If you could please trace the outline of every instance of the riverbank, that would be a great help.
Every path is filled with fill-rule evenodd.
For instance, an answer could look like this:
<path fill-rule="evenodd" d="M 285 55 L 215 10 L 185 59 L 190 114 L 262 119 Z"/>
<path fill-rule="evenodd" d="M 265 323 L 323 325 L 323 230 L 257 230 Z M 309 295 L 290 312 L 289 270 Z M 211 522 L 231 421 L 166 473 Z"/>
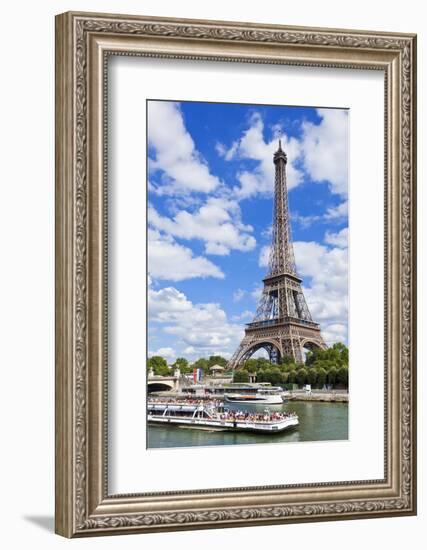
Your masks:
<path fill-rule="evenodd" d="M 293 391 L 286 395 L 286 400 L 291 401 L 312 401 L 323 402 L 338 403 L 336 402 L 348 403 L 349 399 L 349 394 L 346 392 L 333 392 L 335 391 L 327 392 L 320 392 L 312 391 L 310 394 L 305 391 Z"/>

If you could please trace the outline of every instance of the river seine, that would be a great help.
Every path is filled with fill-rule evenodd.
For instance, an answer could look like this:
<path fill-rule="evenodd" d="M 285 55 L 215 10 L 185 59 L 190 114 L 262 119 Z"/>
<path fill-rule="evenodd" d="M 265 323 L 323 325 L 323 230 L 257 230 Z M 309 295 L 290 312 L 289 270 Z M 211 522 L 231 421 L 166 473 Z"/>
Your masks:
<path fill-rule="evenodd" d="M 299 426 L 291 431 L 273 435 L 236 432 L 219 432 L 177 427 L 152 426 L 148 426 L 147 448 L 166 448 L 177 447 L 210 446 L 263 443 L 282 443 L 287 442 L 310 441 L 348 440 L 348 403 L 328 403 L 309 401 L 298 402 L 294 401 L 282 405 L 270 406 L 269 411 L 295 411 L 299 418 Z M 234 404 L 229 406 L 230 409 L 242 409 L 262 412 L 266 409 L 264 405 L 246 405 L 242 406 Z"/>

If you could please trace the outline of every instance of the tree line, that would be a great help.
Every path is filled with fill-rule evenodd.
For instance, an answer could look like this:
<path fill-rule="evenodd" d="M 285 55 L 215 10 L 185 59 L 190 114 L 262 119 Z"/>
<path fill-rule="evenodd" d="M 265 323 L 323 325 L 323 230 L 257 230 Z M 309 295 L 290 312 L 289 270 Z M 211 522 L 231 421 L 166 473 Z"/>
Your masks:
<path fill-rule="evenodd" d="M 248 359 L 242 369 L 235 372 L 234 379 L 237 383 L 249 381 L 249 376 L 255 372 L 257 382 L 268 382 L 274 385 L 286 386 L 293 384 L 303 385 L 309 384 L 313 387 L 321 388 L 326 384 L 336 387 L 348 388 L 348 347 L 341 343 L 337 343 L 325 350 L 315 349 L 307 353 L 305 365 L 295 363 L 291 357 L 283 357 L 278 365 L 272 365 L 267 359 L 261 358 Z"/>
<path fill-rule="evenodd" d="M 196 361 L 190 364 L 186 358 L 178 357 L 173 364 L 169 367 L 166 359 L 160 356 L 153 356 L 148 358 L 147 365 L 148 370 L 153 370 L 154 374 L 164 376 L 170 375 L 172 367 L 172 372 L 178 368 L 182 374 L 187 374 L 192 373 L 194 368 L 201 368 L 206 374 L 214 365 L 218 365 L 226 369 L 228 362 L 224 357 L 217 355 L 213 355 L 208 358 L 200 358 Z"/>
<path fill-rule="evenodd" d="M 267 382 L 273 385 L 286 386 L 296 384 L 300 386 L 309 384 L 314 388 L 322 388 L 325 384 L 340 388 L 348 388 L 348 348 L 342 343 L 337 343 L 325 350 L 315 349 L 307 353 L 305 364 L 296 364 L 291 357 L 283 357 L 279 364 L 273 364 L 266 358 L 252 358 L 246 361 L 242 368 L 234 372 L 234 382 L 248 382 L 254 374 L 257 382 Z M 183 375 L 192 372 L 194 368 L 201 368 L 205 374 L 215 365 L 219 365 L 226 369 L 228 361 L 223 357 L 218 355 L 213 355 L 208 358 L 200 358 L 190 365 L 189 361 L 183 357 L 177 358 L 172 367 L 174 371 L 177 367 Z M 171 375 L 171 370 L 163 357 L 153 356 L 148 359 L 148 369 L 152 369 L 156 375 Z M 231 374 L 231 371 L 224 370 L 224 374 Z"/>

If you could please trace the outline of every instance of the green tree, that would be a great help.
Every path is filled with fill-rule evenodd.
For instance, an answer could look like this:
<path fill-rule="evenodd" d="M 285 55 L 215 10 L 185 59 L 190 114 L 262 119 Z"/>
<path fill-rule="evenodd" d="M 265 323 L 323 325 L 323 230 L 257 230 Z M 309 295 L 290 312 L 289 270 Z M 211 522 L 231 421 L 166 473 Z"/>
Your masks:
<path fill-rule="evenodd" d="M 311 386 L 314 386 L 316 384 L 317 380 L 317 373 L 316 369 L 312 368 L 308 368 L 310 369 L 307 369 L 307 383 L 311 384 Z"/>
<path fill-rule="evenodd" d="M 297 370 L 295 369 L 290 371 L 289 370 L 289 374 L 288 383 L 293 384 L 297 383 Z"/>
<path fill-rule="evenodd" d="M 299 385 L 303 385 L 305 384 L 307 379 L 308 373 L 307 369 L 303 368 L 301 368 L 296 371 L 296 376 L 297 382 Z"/>
<path fill-rule="evenodd" d="M 312 351 L 308 351 L 306 355 L 305 362 L 306 366 L 311 366 L 316 360 L 316 354 Z"/>
<path fill-rule="evenodd" d="M 310 366 L 322 364 L 322 367 L 326 363 L 330 366 L 338 368 L 342 366 L 348 366 L 348 348 L 342 343 L 335 343 L 334 345 L 326 349 L 321 349 L 315 348 L 307 352 L 305 366 Z"/>
<path fill-rule="evenodd" d="M 262 382 L 266 382 L 265 377 L 266 376 L 265 371 L 264 369 L 260 369 L 257 373 L 257 382 L 262 383 Z"/>
<path fill-rule="evenodd" d="M 283 376 L 280 368 L 276 366 L 272 368 L 271 368 L 268 382 L 269 382 L 274 386 L 279 385 L 284 382 L 283 381 Z"/>
<path fill-rule="evenodd" d="M 332 349 L 338 352 L 341 361 L 343 366 L 348 365 L 348 359 L 349 351 L 347 346 L 346 346 L 342 343 L 335 343 L 332 347 Z"/>
<path fill-rule="evenodd" d="M 159 356 L 153 356 L 148 359 L 147 364 L 148 370 L 153 370 L 155 375 L 166 376 L 170 374 L 170 370 L 167 364 L 167 362 L 163 357 Z"/>
<path fill-rule="evenodd" d="M 296 363 L 292 361 L 293 362 L 288 362 L 282 365 L 281 364 L 281 368 L 282 372 L 289 372 L 293 370 L 297 370 L 299 367 Z"/>
<path fill-rule="evenodd" d="M 249 372 L 256 372 L 258 369 L 258 364 L 256 359 L 254 359 L 250 358 L 252 359 L 248 359 L 245 364 L 245 369 Z"/>
<path fill-rule="evenodd" d="M 330 367 L 327 373 L 327 383 L 333 386 L 335 386 L 337 379 L 337 368 L 335 367 Z"/>
<path fill-rule="evenodd" d="M 337 375 L 336 380 L 339 385 L 346 387 L 348 387 L 348 368 L 344 366 L 341 366 L 337 371 Z"/>
<path fill-rule="evenodd" d="M 208 365 L 209 368 L 215 365 L 218 365 L 225 368 L 226 367 L 228 362 L 224 357 L 217 355 L 211 355 L 207 361 Z"/>
<path fill-rule="evenodd" d="M 174 363 L 172 368 L 179 368 L 180 371 L 183 375 L 192 371 L 192 368 L 189 367 L 189 363 L 187 359 L 182 357 L 178 357 Z"/>
<path fill-rule="evenodd" d="M 258 367 L 259 368 L 269 368 L 272 366 L 271 362 L 267 359 L 263 357 L 259 357 L 258 359 L 257 357 Z"/>
<path fill-rule="evenodd" d="M 249 372 L 243 369 L 241 370 L 236 370 L 234 373 L 234 382 L 242 383 L 249 382 Z"/>
<path fill-rule="evenodd" d="M 286 356 L 286 355 L 282 357 L 280 362 L 282 365 L 293 364 L 294 364 L 294 360 L 292 356 Z"/>
<path fill-rule="evenodd" d="M 257 372 L 257 382 L 269 383 L 274 386 L 284 384 L 284 374 L 278 366 L 274 366 L 266 369 L 262 369 Z"/>
<path fill-rule="evenodd" d="M 271 367 L 271 364 L 269 360 L 261 357 L 257 357 L 259 358 L 252 358 L 247 361 L 246 360 L 245 367 L 246 369 L 251 372 L 255 372 L 261 369 L 267 369 Z"/>
<path fill-rule="evenodd" d="M 327 379 L 327 372 L 323 367 L 319 367 L 316 369 L 317 373 L 317 383 L 318 387 L 322 388 L 325 384 Z"/>
<path fill-rule="evenodd" d="M 198 360 L 193 363 L 192 367 L 195 368 L 200 368 L 206 370 L 208 369 L 209 363 L 208 365 L 208 360 L 205 358 L 199 358 Z"/>

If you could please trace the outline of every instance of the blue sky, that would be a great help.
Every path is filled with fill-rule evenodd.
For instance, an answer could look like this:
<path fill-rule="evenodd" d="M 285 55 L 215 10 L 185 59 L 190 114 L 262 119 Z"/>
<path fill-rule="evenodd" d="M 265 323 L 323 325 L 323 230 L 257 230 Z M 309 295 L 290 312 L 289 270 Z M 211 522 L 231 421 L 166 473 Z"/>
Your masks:
<path fill-rule="evenodd" d="M 188 102 L 148 101 L 147 105 L 148 125 L 148 185 L 149 355 L 160 354 L 172 362 L 178 355 L 191 359 L 214 354 L 231 355 L 242 337 L 245 323 L 250 322 L 255 311 L 263 277 L 266 273 L 272 220 L 274 169 L 272 158 L 280 137 L 288 158 L 287 172 L 292 231 L 298 273 L 302 277 L 306 298 L 314 320 L 320 323 L 325 340 L 329 343 L 337 341 L 347 342 L 347 263 L 347 200 L 348 114 L 346 110 L 297 107 Z"/>

